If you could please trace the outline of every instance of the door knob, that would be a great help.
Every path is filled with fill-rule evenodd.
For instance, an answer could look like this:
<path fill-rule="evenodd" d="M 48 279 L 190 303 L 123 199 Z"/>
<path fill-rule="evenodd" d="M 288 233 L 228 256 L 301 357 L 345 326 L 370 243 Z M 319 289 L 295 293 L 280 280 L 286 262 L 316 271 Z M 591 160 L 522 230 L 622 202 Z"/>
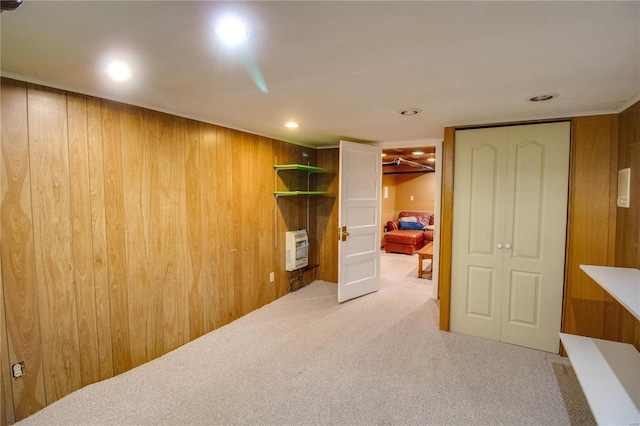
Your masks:
<path fill-rule="evenodd" d="M 347 232 L 347 228 L 348 227 L 344 226 L 340 228 L 339 229 L 339 241 L 346 241 L 348 236 L 349 236 L 349 232 Z"/>
<path fill-rule="evenodd" d="M 501 244 L 497 244 L 497 248 L 500 249 L 504 248 L 503 247 L 503 245 Z"/>
<path fill-rule="evenodd" d="M 507 244 L 509 243 L 505 244 L 505 248 L 508 249 L 512 248 L 511 247 L 511 244 Z"/>

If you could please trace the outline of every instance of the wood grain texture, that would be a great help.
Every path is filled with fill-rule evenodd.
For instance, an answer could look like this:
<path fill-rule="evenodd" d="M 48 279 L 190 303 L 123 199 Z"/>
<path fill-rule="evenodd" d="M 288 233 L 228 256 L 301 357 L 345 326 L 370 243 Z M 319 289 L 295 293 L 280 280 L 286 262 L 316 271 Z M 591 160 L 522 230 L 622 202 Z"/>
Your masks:
<path fill-rule="evenodd" d="M 315 150 L 119 103 L 37 86 L 22 83 L 2 78 L 2 275 L 4 318 L 0 330 L 6 341 L 0 351 L 0 368 L 20 360 L 26 363 L 26 375 L 18 381 L 2 377 L 3 400 L 14 402 L 1 413 L 8 423 L 23 418 L 83 385 L 114 376 L 165 353 L 227 323 L 287 293 L 291 275 L 284 270 L 284 230 L 307 228 L 313 245 L 309 258 L 319 262 L 323 229 L 316 217 L 320 208 L 317 200 L 299 196 L 278 205 L 273 196 L 274 158 L 293 163 L 317 162 Z M 336 201 L 322 210 L 329 220 L 337 220 Z M 327 265 L 338 265 L 334 248 L 324 253 Z M 295 185 L 306 185 L 306 174 L 294 174 L 290 178 Z M 305 273 L 300 285 L 315 279 L 316 271 Z M 274 272 L 276 283 L 269 283 L 269 272 Z"/>
<path fill-rule="evenodd" d="M 200 122 L 199 129 L 201 175 L 202 185 L 202 247 L 203 265 L 202 269 L 203 295 L 203 317 L 205 333 L 219 327 L 223 321 L 221 317 L 231 317 L 230 309 L 233 305 L 233 299 L 229 300 L 226 293 L 219 289 L 220 276 L 228 276 L 228 270 L 217 268 L 219 263 L 222 268 L 229 267 L 226 248 L 227 240 L 227 234 L 218 236 L 218 224 L 224 220 L 218 213 L 218 209 L 225 211 L 229 210 L 222 196 L 225 189 L 221 186 L 225 181 L 220 182 L 218 178 L 225 171 L 218 168 L 217 159 L 220 150 L 224 157 L 224 135 L 218 135 L 218 127 Z"/>
<path fill-rule="evenodd" d="M 618 162 L 616 169 L 631 168 L 631 188 L 629 208 L 617 208 L 617 218 L 615 266 L 640 268 L 640 114 L 640 101 L 619 114 Z M 640 322 L 625 309 L 614 303 L 615 308 L 607 311 L 605 328 L 610 335 L 620 341 L 633 344 L 640 351 Z"/>
<path fill-rule="evenodd" d="M 6 328 L 6 321 L 4 305 L 4 287 L 2 277 L 2 269 L 0 261 L 0 426 L 16 423 L 13 399 L 13 394 L 11 390 L 11 378 L 9 372 L 11 368 L 9 360 L 8 342 Z M 3 170 L 2 163 L 0 160 L 0 189 L 3 178 Z M 0 242 L 2 238 L 0 226 Z"/>
<path fill-rule="evenodd" d="M 70 94 L 67 97 L 67 108 L 69 135 L 69 159 L 70 181 L 71 217 L 73 239 L 72 243 L 73 249 L 75 288 L 77 299 L 77 313 L 82 387 L 100 380 L 100 364 L 99 359 L 95 293 L 93 269 L 91 198 L 89 171 L 89 166 L 87 124 L 87 102 L 85 96 Z"/>
<path fill-rule="evenodd" d="M 240 217 L 240 224 L 246 216 L 243 212 L 243 207 L 248 207 L 244 200 L 244 194 L 243 189 L 248 188 L 248 183 L 242 183 L 243 174 L 247 160 L 243 158 L 243 133 L 235 130 L 225 130 L 225 140 L 227 157 L 224 158 L 218 157 L 218 165 L 221 166 L 220 162 L 230 162 L 231 166 L 231 170 L 227 177 L 232 179 L 232 188 L 231 192 L 242 196 L 232 197 L 230 205 L 231 211 L 236 212 L 236 222 Z M 228 278 L 233 285 L 234 302 L 233 309 L 232 320 L 241 317 L 245 312 L 249 312 L 248 307 L 245 307 L 246 299 L 245 295 L 251 290 L 243 288 L 243 272 L 245 259 L 243 257 L 243 244 L 247 241 L 242 238 L 243 233 L 242 226 L 231 226 L 230 233 L 232 236 L 229 246 L 232 256 L 230 260 L 233 266 L 232 273 Z"/>
<path fill-rule="evenodd" d="M 160 226 L 153 233 L 158 236 L 159 245 L 153 248 L 160 261 L 159 270 L 163 288 L 164 346 L 165 352 L 175 349 L 185 343 L 184 324 L 189 320 L 185 317 L 187 296 L 185 277 L 185 254 L 183 230 L 182 224 L 184 220 L 182 207 L 184 202 L 182 195 L 184 173 L 183 146 L 183 119 L 162 114 L 160 121 L 160 145 L 158 153 L 158 163 L 160 207 L 160 219 L 156 224 Z"/>
<path fill-rule="evenodd" d="M 450 330 L 450 308 L 451 286 L 451 266 L 452 248 L 453 214 L 454 166 L 455 128 L 447 127 L 444 132 L 442 167 L 442 184 L 441 193 L 442 200 L 441 204 L 440 221 L 441 237 L 440 241 L 439 280 L 440 318 L 439 325 L 440 329 L 446 331 Z"/>
<path fill-rule="evenodd" d="M 151 253 L 148 245 L 148 226 L 150 210 L 149 202 L 151 190 L 149 158 L 143 136 L 144 124 L 144 114 L 140 109 L 120 107 L 122 146 L 122 179 L 124 191 L 124 218 L 126 238 L 126 274 L 128 293 L 128 316 L 131 359 L 132 366 L 138 366 L 153 358 L 153 352 L 149 351 L 146 337 L 151 319 L 150 310 L 150 275 L 149 266 Z"/>
<path fill-rule="evenodd" d="M 126 271 L 126 245 L 123 178 L 122 173 L 122 152 L 121 127 L 119 105 L 111 102 L 103 102 L 102 121 L 102 135 L 103 141 L 105 212 L 107 243 L 111 336 L 113 370 L 114 374 L 119 374 L 132 368 L 129 327 L 128 294 Z"/>
<path fill-rule="evenodd" d="M 103 147 L 102 140 L 102 111 L 100 99 L 88 97 L 87 102 L 87 135 L 91 220 L 93 279 L 94 285 L 96 322 L 100 381 L 113 376 L 113 367 L 112 348 L 110 298 L 106 225 L 105 208 Z"/>
<path fill-rule="evenodd" d="M 27 112 L 28 108 L 26 83 L 3 79 L 1 92 L 2 114 L 1 139 L 3 179 L 2 184 L 1 224 L 2 228 L 2 266 L 6 328 L 1 331 L 6 334 L 10 365 L 19 362 L 25 362 L 26 374 L 19 380 L 11 380 L 11 387 L 15 419 L 19 420 L 37 411 L 46 405 L 39 316 L 35 268 L 35 255 L 33 231 Z"/>
<path fill-rule="evenodd" d="M 158 192 L 159 184 L 159 167 L 158 156 L 161 136 L 160 131 L 160 114 L 152 111 L 145 111 L 144 126 L 144 144 L 148 147 L 144 154 L 149 165 L 150 172 L 149 197 L 149 217 L 145 225 L 148 229 L 147 235 L 148 257 L 155 260 L 149 264 L 150 280 L 149 320 L 147 326 L 147 350 L 151 358 L 155 358 L 164 354 L 164 325 L 163 302 L 163 288 L 161 264 L 157 256 L 160 245 L 159 239 L 163 237 L 157 233 L 160 227 L 161 217 L 160 213 L 162 208 Z"/>
<path fill-rule="evenodd" d="M 317 188 L 320 190 L 326 190 L 333 195 L 324 197 L 317 197 L 316 215 L 317 219 L 316 228 L 316 233 L 318 240 L 318 261 L 319 265 L 318 274 L 318 279 L 334 283 L 338 283 L 338 240 L 337 236 L 338 222 L 338 197 L 339 189 L 338 185 L 339 155 L 339 149 L 328 149 L 318 150 L 317 155 L 317 166 L 328 169 L 327 173 L 318 174 L 317 179 Z"/>
<path fill-rule="evenodd" d="M 184 148 L 185 161 L 186 209 L 187 241 L 188 245 L 187 258 L 187 271 L 189 318 L 189 341 L 201 336 L 205 333 L 204 313 L 203 271 L 203 235 L 202 212 L 202 199 L 203 195 L 201 183 L 200 136 L 199 126 L 197 122 L 190 120 L 186 124 L 186 134 Z"/>
<path fill-rule="evenodd" d="M 273 222 L 268 214 L 264 216 L 255 217 L 256 234 L 255 247 L 256 269 L 255 280 L 258 287 L 254 310 L 269 303 L 276 299 L 275 285 L 269 281 L 269 273 L 275 270 L 275 261 L 273 248 Z M 254 188 L 254 202 L 266 211 L 272 211 L 275 201 L 271 191 L 273 174 L 272 165 L 273 140 L 263 137 L 257 137 L 256 164 L 250 179 L 252 181 L 257 180 L 257 184 Z"/>
<path fill-rule="evenodd" d="M 73 258 L 70 191 L 70 177 L 68 151 L 68 128 L 66 100 L 66 93 L 58 90 L 28 85 L 28 98 L 29 146 L 32 183 L 32 204 L 34 224 L 34 243 L 36 258 L 36 280 L 38 292 L 38 305 L 41 327 L 43 366 L 47 404 L 51 403 L 81 387 L 77 308 Z"/>
<path fill-rule="evenodd" d="M 605 291 L 578 267 L 582 264 L 609 265 L 615 248 L 610 237 L 611 233 L 615 234 L 615 222 L 611 223 L 610 194 L 617 189 L 611 186 L 611 170 L 613 146 L 617 145 L 612 137 L 617 116 L 603 115 L 601 116 L 579 117 L 572 120 L 572 130 L 570 174 L 570 182 L 566 270 L 562 332 L 598 338 L 604 338 Z"/>
<path fill-rule="evenodd" d="M 256 162 L 256 149 L 255 136 L 243 133 L 237 134 L 239 143 L 233 144 L 237 149 L 234 153 L 234 158 L 240 158 L 240 152 L 248 154 L 246 158 L 236 163 L 240 166 L 233 171 L 237 175 L 238 190 L 243 196 L 239 198 L 240 202 L 239 209 L 242 224 L 254 230 L 256 226 L 256 217 L 253 210 L 255 196 L 249 176 L 252 172 Z M 235 271 L 236 277 L 236 287 L 241 289 L 242 304 L 239 309 L 242 315 L 253 311 L 256 296 L 255 271 L 256 266 L 255 249 L 255 237 L 244 232 L 240 231 L 238 236 L 240 244 L 239 255 L 235 257 L 240 259 L 242 266 Z"/>

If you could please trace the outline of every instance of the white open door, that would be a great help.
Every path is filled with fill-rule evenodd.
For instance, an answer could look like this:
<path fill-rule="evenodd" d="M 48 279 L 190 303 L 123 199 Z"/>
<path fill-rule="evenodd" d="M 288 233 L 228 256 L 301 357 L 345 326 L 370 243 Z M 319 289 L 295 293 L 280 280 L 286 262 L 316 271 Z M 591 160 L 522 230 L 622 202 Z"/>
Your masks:
<path fill-rule="evenodd" d="M 380 215 L 381 201 L 380 197 L 381 179 L 381 148 L 357 143 L 340 141 L 340 161 L 339 180 L 340 184 L 339 217 L 340 236 L 339 249 L 339 260 L 338 301 L 343 302 L 378 290 L 380 275 Z"/>

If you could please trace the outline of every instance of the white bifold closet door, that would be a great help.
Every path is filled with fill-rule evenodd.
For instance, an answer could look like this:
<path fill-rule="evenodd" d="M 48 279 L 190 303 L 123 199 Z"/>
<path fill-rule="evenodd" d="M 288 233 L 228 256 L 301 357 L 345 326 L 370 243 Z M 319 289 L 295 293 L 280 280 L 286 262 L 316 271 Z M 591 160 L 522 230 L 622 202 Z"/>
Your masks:
<path fill-rule="evenodd" d="M 559 334 L 561 321 L 565 252 L 570 135 L 570 122 L 553 123 L 464 130 L 455 131 L 455 154 L 451 296 L 451 330 L 555 353 L 559 352 Z"/>

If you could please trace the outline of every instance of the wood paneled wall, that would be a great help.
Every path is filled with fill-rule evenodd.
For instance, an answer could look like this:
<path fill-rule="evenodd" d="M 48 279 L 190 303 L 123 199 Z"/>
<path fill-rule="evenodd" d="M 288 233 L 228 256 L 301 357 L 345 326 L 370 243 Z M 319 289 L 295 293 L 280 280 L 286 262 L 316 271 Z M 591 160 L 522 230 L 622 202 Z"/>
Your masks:
<path fill-rule="evenodd" d="M 0 349 L 2 424 L 15 422 L 85 385 L 114 376 L 157 357 L 288 293 L 289 277 L 284 264 L 284 231 L 307 227 L 307 217 L 311 217 L 310 238 L 321 243 L 312 245 L 312 260 L 323 264 L 322 274 L 331 280 L 337 252 L 325 238 L 338 226 L 335 198 L 314 206 L 304 197 L 273 198 L 274 163 L 316 162 L 316 150 L 140 108 L 2 78 L 2 193 L 1 217 L 2 259 L 0 303 Z M 24 361 L 26 374 L 17 380 L 9 377 L 9 365 Z M 319 157 L 325 164 L 338 164 L 335 153 L 327 152 Z M 275 272 L 276 283 L 269 283 L 269 272 Z M 313 274 L 304 274 L 303 284 L 314 278 Z M 308 214 L 308 208 L 321 210 L 318 222 L 314 210 Z"/>
<path fill-rule="evenodd" d="M 617 162 L 617 147 L 618 115 L 603 115 L 588 117 L 579 117 L 572 120 L 572 130 L 570 176 L 570 188 L 566 260 L 562 330 L 567 333 L 599 338 L 605 338 L 604 324 L 606 308 L 613 300 L 606 292 L 578 267 L 582 264 L 613 266 L 615 261 L 615 238 L 616 230 L 615 197 L 617 185 L 613 171 Z"/>
<path fill-rule="evenodd" d="M 630 208 L 617 208 L 617 225 L 615 262 L 616 266 L 625 267 L 640 268 L 640 101 L 620 114 L 619 123 L 618 163 L 616 170 L 631 167 Z M 615 309 L 608 310 L 605 319 L 605 332 L 616 340 L 633 344 L 640 351 L 640 322 L 616 302 Z"/>
<path fill-rule="evenodd" d="M 334 283 L 338 283 L 338 219 L 339 213 L 338 209 L 339 181 L 339 149 L 322 149 L 317 151 L 317 166 L 327 168 L 329 173 L 314 175 L 317 179 L 316 185 L 318 189 L 329 191 L 332 196 L 312 198 L 317 204 L 316 210 L 317 214 L 316 233 L 318 240 L 319 255 L 318 260 L 319 264 L 318 279 Z"/>

